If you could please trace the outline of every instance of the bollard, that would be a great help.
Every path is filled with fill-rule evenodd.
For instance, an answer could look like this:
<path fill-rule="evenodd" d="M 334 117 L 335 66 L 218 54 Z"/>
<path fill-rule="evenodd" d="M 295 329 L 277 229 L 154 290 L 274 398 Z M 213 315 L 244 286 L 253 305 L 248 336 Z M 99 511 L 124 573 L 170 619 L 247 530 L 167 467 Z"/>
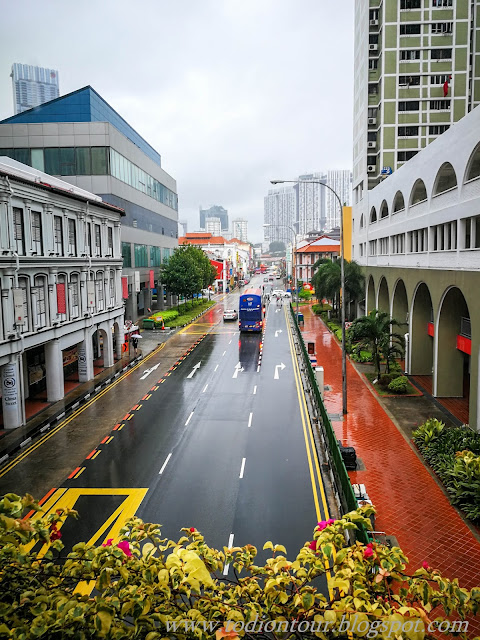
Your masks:
<path fill-rule="evenodd" d="M 315 367 L 315 374 L 320 393 L 323 402 L 324 398 L 324 368 L 320 366 L 316 366 L 318 367 Z"/>

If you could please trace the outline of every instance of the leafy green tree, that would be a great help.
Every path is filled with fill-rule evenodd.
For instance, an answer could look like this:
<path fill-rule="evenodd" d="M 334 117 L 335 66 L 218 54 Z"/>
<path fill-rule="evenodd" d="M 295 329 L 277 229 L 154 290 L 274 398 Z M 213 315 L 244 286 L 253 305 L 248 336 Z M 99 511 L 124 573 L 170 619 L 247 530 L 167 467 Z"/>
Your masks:
<path fill-rule="evenodd" d="M 286 250 L 285 243 L 280 241 L 274 241 L 269 244 L 269 249 L 270 253 L 280 253 L 285 254 Z"/>
<path fill-rule="evenodd" d="M 326 259 L 320 259 L 314 265 L 315 272 L 312 278 L 312 283 L 315 289 L 317 299 L 321 299 L 325 298 L 333 301 L 333 309 L 337 314 L 340 302 L 341 280 L 341 264 L 340 260 L 333 261 Z M 354 261 L 344 260 L 345 280 L 345 302 L 348 317 L 351 305 L 363 298 L 365 289 L 365 279 L 359 264 Z"/>
<path fill-rule="evenodd" d="M 163 264 L 160 271 L 160 277 L 162 282 L 166 287 L 168 291 L 178 296 L 184 296 L 186 300 L 213 283 L 215 276 L 215 270 L 202 250 L 195 246 L 185 244 L 175 249 L 168 262 Z"/>
<path fill-rule="evenodd" d="M 162 537 L 160 526 L 132 518 L 121 531 L 119 539 L 109 539 L 97 547 L 80 541 L 70 553 L 62 555 L 61 530 L 66 517 L 77 514 L 63 509 L 41 518 L 41 509 L 31 496 L 21 497 L 12 493 L 0 498 L 0 638 L 7 640 L 62 640 L 66 638 L 92 640 L 157 640 L 169 638 L 204 640 L 216 637 L 296 640 L 302 637 L 325 640 L 348 637 L 355 639 L 369 637 L 423 639 L 435 638 L 442 611 L 457 622 L 476 615 L 480 607 L 480 589 L 462 589 L 456 580 L 450 581 L 424 562 L 421 567 L 408 568 L 408 559 L 399 547 L 392 548 L 373 541 L 366 545 L 353 540 L 358 528 L 370 528 L 374 507 L 367 506 L 338 518 L 320 522 L 315 528 L 312 540 L 306 542 L 293 559 L 288 560 L 286 547 L 267 541 L 262 549 L 269 551 L 265 565 L 255 562 L 257 550 L 252 544 L 219 550 L 209 547 L 201 533 L 192 526 L 182 529 L 183 535 L 177 542 Z M 22 519 L 25 510 L 38 511 L 33 518 Z M 226 563 L 232 568 L 228 578 L 222 574 Z M 451 638 L 450 628 L 442 627 L 443 635 Z M 454 633 L 455 637 L 466 638 L 466 633 Z M 328 583 L 328 590 L 318 588 Z M 373 629 L 378 635 L 366 634 Z"/>
<path fill-rule="evenodd" d="M 371 352 L 376 374 L 380 376 L 380 364 L 382 357 L 386 359 L 386 372 L 388 373 L 390 369 L 390 362 L 395 357 L 401 357 L 404 352 L 405 340 L 403 335 L 392 331 L 393 327 L 398 327 L 403 324 L 390 317 L 388 313 L 373 309 L 369 314 L 358 318 L 354 320 L 349 329 L 350 338 L 353 342 L 358 341 L 361 349 L 363 348 Z"/>

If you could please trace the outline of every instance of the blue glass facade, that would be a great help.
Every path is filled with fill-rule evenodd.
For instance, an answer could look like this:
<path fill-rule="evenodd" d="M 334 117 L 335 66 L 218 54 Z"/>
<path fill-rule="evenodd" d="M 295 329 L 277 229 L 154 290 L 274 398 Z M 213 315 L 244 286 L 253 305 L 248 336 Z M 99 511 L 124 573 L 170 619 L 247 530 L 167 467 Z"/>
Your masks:
<path fill-rule="evenodd" d="M 29 123 L 92 122 L 108 122 L 130 140 L 158 165 L 161 166 L 161 156 L 111 107 L 101 97 L 92 87 L 88 86 L 34 108 L 1 121 L 0 124 Z"/>

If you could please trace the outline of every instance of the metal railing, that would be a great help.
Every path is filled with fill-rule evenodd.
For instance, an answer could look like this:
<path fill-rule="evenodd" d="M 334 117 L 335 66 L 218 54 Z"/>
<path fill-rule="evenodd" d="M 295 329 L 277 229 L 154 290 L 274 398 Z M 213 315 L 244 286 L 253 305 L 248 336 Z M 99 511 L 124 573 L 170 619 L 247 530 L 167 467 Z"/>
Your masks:
<path fill-rule="evenodd" d="M 461 316 L 460 329 L 460 335 L 471 339 L 471 323 L 470 318 L 462 317 Z"/>
<path fill-rule="evenodd" d="M 343 460 L 337 438 L 332 425 L 321 396 L 316 377 L 307 352 L 301 331 L 300 331 L 292 305 L 290 305 L 290 310 L 296 329 L 303 356 L 306 371 L 313 393 L 313 400 L 318 410 L 321 420 L 321 424 L 328 448 L 327 452 L 328 456 L 340 496 L 342 504 L 346 511 L 356 510 L 359 506 Z M 362 529 L 357 530 L 355 533 L 358 540 L 366 544 L 370 541 L 366 530 Z"/>

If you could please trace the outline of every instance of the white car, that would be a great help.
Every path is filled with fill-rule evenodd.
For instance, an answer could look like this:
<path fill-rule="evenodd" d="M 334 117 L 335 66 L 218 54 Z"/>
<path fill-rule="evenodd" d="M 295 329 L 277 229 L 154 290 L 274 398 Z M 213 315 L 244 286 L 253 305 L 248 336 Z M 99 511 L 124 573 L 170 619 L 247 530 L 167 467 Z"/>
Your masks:
<path fill-rule="evenodd" d="M 238 318 L 238 314 L 236 310 L 229 309 L 225 309 L 223 315 L 223 319 L 224 321 L 231 320 L 237 320 Z"/>

